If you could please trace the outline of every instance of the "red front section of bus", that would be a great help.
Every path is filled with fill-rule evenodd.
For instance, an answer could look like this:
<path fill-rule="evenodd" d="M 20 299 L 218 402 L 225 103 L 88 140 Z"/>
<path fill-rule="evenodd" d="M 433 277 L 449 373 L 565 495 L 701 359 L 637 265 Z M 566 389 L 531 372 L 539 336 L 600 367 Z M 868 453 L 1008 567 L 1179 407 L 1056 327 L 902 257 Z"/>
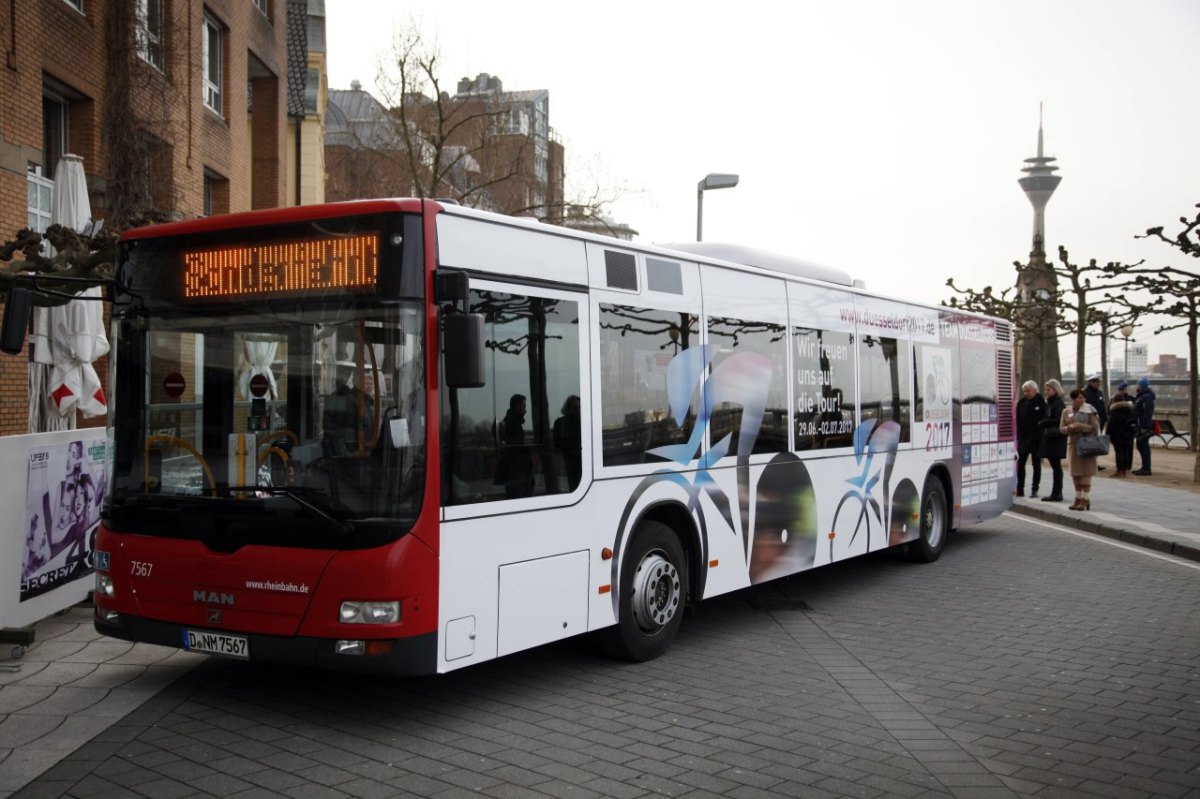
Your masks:
<path fill-rule="evenodd" d="M 96 628 L 104 634 L 125 639 L 185 647 L 188 630 L 248 638 L 248 658 L 307 664 L 348 670 L 398 674 L 422 674 L 436 671 L 438 600 L 440 494 L 438 432 L 439 413 L 429 412 L 426 428 L 426 476 L 421 514 L 410 530 L 386 545 L 366 549 L 346 550 L 248 545 L 229 553 L 214 551 L 198 540 L 114 532 L 101 525 L 97 540 Z M 343 623 L 339 614 L 344 602 L 399 602 L 399 620 L 393 623 Z M 424 254 L 426 297 L 433 297 L 437 202 L 420 201 L 426 247 Z M 426 408 L 438 409 L 439 347 L 426 346 Z M 337 654 L 334 644 L 346 640 L 363 640 L 381 645 L 363 654 Z M 369 210 L 394 204 L 397 210 L 414 211 L 416 201 L 372 201 L 358 204 Z M 426 329 L 436 343 L 438 323 L 436 303 L 427 302 Z M 269 213 L 281 218 L 312 209 L 289 209 Z M 100 588 L 101 579 L 108 579 L 111 593 Z"/>

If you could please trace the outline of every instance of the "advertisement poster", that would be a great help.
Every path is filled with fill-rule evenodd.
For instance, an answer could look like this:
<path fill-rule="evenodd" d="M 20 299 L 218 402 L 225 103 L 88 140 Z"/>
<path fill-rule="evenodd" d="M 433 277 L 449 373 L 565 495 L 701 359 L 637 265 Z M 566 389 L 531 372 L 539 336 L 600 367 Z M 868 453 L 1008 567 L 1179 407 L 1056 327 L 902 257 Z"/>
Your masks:
<path fill-rule="evenodd" d="M 24 556 L 21 573 L 20 602 L 26 601 L 92 573 L 95 536 L 100 519 L 100 508 L 106 485 L 105 441 L 101 439 L 80 439 L 28 449 Z"/>

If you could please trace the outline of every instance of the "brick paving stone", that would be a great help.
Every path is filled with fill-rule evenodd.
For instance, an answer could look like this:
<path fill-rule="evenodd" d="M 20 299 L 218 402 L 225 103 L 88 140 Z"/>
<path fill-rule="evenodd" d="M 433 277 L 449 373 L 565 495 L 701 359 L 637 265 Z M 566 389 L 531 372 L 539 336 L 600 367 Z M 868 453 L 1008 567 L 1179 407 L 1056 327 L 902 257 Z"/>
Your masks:
<path fill-rule="evenodd" d="M 1071 791 L 1124 796 L 1185 796 L 1200 789 L 1193 781 L 1200 756 L 1200 714 L 1191 698 L 1200 694 L 1200 653 L 1187 643 L 1200 637 L 1200 583 L 1194 570 L 1005 517 L 956 534 L 937 565 L 914 566 L 888 556 L 873 556 L 707 602 L 684 625 L 671 653 L 655 662 L 625 665 L 594 656 L 585 641 L 565 642 L 437 678 L 372 682 L 323 673 L 211 661 L 81 749 L 45 783 L 116 790 L 144 786 L 199 765 L 233 781 L 221 796 L 320 793 L 326 786 L 352 795 L 495 796 L 924 796 L 994 797 L 1036 792 L 1040 799 Z M 752 609 L 752 598 L 803 599 L 810 611 Z M 130 746 L 105 755 L 122 768 L 102 767 L 99 743 Z"/>

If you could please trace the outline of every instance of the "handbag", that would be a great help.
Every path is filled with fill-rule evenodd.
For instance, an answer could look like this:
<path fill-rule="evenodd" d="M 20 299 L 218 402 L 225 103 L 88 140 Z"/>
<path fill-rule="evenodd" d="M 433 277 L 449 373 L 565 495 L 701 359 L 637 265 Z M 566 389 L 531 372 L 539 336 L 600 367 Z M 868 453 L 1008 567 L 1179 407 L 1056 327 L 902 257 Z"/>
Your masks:
<path fill-rule="evenodd" d="M 1107 455 L 1109 453 L 1110 441 L 1109 435 L 1099 434 L 1097 435 L 1085 435 L 1081 436 L 1078 442 L 1078 453 L 1081 457 L 1090 458 Z"/>

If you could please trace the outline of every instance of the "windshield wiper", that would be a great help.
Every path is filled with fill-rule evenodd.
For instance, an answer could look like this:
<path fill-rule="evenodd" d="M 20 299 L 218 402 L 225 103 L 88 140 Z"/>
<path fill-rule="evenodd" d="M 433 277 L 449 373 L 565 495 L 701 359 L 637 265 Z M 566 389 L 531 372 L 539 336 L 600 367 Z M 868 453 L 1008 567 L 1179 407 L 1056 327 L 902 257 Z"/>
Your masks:
<path fill-rule="evenodd" d="M 355 533 L 355 527 L 351 522 L 337 517 L 326 508 L 302 496 L 306 489 L 289 486 L 260 486 L 248 485 L 246 486 L 231 486 L 220 489 L 224 492 L 250 492 L 263 493 L 275 496 L 281 495 L 287 497 L 312 514 L 324 520 L 327 524 L 343 534 L 348 535 Z M 308 489 L 309 493 L 314 490 Z"/>

